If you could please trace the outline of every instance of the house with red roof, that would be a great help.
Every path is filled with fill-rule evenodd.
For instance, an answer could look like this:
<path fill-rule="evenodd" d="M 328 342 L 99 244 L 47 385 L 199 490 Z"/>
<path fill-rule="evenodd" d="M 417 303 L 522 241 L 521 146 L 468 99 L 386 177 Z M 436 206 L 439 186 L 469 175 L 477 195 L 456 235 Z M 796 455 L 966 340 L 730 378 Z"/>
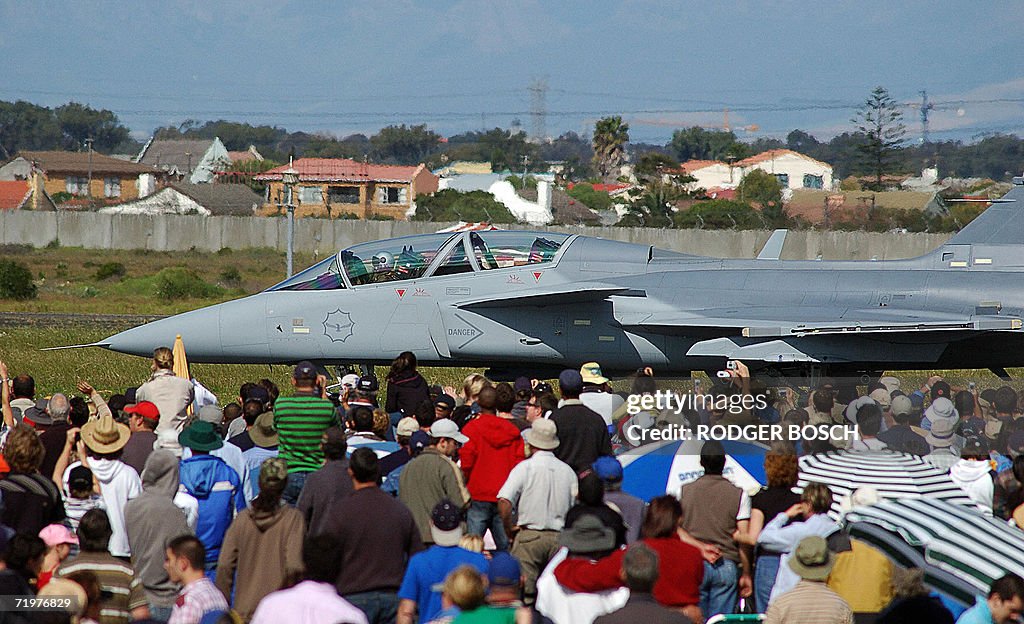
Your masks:
<path fill-rule="evenodd" d="M 833 169 L 830 165 L 789 149 L 773 149 L 736 162 L 733 166 L 739 169 L 741 178 L 751 171 L 758 169 L 775 176 L 779 181 L 783 189 L 818 189 L 831 190 L 833 185 Z"/>
<path fill-rule="evenodd" d="M 686 189 L 691 192 L 700 189 L 723 188 L 735 187 L 739 183 L 740 177 L 738 171 L 734 171 L 727 163 L 711 160 L 691 160 L 681 163 L 679 168 L 666 172 L 664 182 L 669 182 L 672 175 L 686 175 L 693 177 L 695 181 L 687 184 Z"/>
<path fill-rule="evenodd" d="M 298 174 L 299 181 L 294 188 L 294 198 L 290 188 L 283 184 L 282 175 L 289 165 L 283 165 L 255 176 L 255 180 L 266 183 L 264 212 L 271 212 L 283 205 L 294 204 L 298 216 L 325 216 L 329 218 L 354 213 L 358 218 L 389 217 L 399 220 L 406 220 L 415 210 L 415 197 L 420 194 L 437 192 L 439 178 L 422 164 L 414 166 L 379 165 L 347 159 L 302 158 L 296 160 L 290 165 Z"/>
<path fill-rule="evenodd" d="M 688 190 L 705 189 L 727 189 L 737 187 L 744 177 L 753 170 L 761 170 L 775 176 L 779 181 L 783 189 L 818 189 L 831 190 L 833 185 L 833 171 L 832 166 L 789 149 L 775 149 L 766 151 L 731 164 L 712 160 L 692 160 L 682 163 L 679 168 L 667 173 L 672 174 L 685 174 L 693 177 L 696 181 L 688 185 Z"/>

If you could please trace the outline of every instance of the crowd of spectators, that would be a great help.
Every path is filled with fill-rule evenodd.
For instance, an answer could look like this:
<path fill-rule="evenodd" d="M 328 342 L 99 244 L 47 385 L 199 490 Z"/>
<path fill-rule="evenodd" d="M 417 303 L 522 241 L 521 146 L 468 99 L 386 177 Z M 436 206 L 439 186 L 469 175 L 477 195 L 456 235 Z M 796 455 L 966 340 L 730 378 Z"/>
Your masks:
<path fill-rule="evenodd" d="M 521 378 L 511 385 L 471 374 L 459 390 L 429 385 L 411 352 L 399 354 L 387 375 L 384 397 L 374 375 L 345 375 L 336 394 L 314 364 L 302 361 L 293 368 L 288 392 L 267 379 L 245 382 L 226 407 L 199 400 L 193 382 L 175 376 L 171 349 L 155 350 L 149 379 L 123 393 L 103 398 L 86 380 L 76 385 L 81 397 L 59 393 L 37 398 L 31 375 L 10 376 L 1 362 L 3 422 L 0 489 L 0 594 L 7 596 L 76 596 L 66 613 L 4 612 L 2 621 L 199 624 L 209 622 L 293 622 L 300 624 L 553 622 L 557 624 L 683 623 L 743 612 L 764 613 L 768 622 L 925 622 L 1011 622 L 1024 609 L 1024 581 L 1011 573 L 993 583 L 990 593 L 967 610 L 922 586 L 920 574 L 897 567 L 874 546 L 850 536 L 832 515 L 833 491 L 813 481 L 796 491 L 799 455 L 839 450 L 917 454 L 951 476 L 980 512 L 1024 528 L 1024 423 L 1013 388 L 955 388 L 938 376 L 907 392 L 893 376 L 863 386 L 825 379 L 808 388 L 767 389 L 740 362 L 708 389 L 709 403 L 680 409 L 629 409 L 637 397 L 660 392 L 652 370 L 642 369 L 630 380 L 633 397 L 616 394 L 596 362 L 562 372 L 555 383 Z M 717 440 L 702 443 L 699 460 L 702 476 L 647 502 L 625 492 L 622 453 L 642 453 L 646 432 L 721 424 L 846 425 L 859 435 L 774 445 L 765 457 L 766 487 L 745 491 L 727 478 L 725 449 Z M 735 409 L 737 395 L 767 399 Z"/>

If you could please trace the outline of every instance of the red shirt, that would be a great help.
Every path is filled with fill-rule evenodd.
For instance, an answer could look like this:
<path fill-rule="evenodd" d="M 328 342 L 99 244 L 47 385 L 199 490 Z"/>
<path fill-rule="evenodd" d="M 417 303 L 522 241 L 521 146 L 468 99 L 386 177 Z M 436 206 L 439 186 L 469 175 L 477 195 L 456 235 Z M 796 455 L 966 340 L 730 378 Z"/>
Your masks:
<path fill-rule="evenodd" d="M 664 538 L 646 538 L 640 541 L 658 553 L 660 574 L 652 593 L 657 602 L 666 607 L 679 607 L 699 604 L 700 588 L 704 572 L 703 559 L 699 550 L 676 537 Z M 564 588 L 579 592 L 596 592 L 623 586 L 620 575 L 625 549 L 621 549 L 598 561 L 575 558 L 566 559 L 555 568 L 555 577 Z"/>
<path fill-rule="evenodd" d="M 524 442 L 520 431 L 510 420 L 491 414 L 483 414 L 463 426 L 462 433 L 469 438 L 459 452 L 461 467 L 466 478 L 466 487 L 474 501 L 496 502 L 498 493 L 512 469 L 525 458 Z"/>

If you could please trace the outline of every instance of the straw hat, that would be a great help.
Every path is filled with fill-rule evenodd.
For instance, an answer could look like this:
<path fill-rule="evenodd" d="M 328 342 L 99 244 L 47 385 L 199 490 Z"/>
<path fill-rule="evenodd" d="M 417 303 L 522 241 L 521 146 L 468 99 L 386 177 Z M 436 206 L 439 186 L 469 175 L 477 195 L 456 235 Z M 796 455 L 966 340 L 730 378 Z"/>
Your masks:
<path fill-rule="evenodd" d="M 124 447 L 130 436 L 129 426 L 115 422 L 108 410 L 99 419 L 90 421 L 83 426 L 80 433 L 82 440 L 87 448 L 98 454 L 106 454 L 116 452 Z"/>

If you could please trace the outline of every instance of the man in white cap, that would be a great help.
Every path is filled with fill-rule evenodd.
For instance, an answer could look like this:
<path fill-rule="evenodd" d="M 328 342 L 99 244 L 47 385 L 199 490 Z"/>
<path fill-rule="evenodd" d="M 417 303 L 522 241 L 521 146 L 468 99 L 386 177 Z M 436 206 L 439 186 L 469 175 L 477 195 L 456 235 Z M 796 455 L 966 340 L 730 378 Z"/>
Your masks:
<path fill-rule="evenodd" d="M 451 500 L 461 511 L 469 506 L 470 498 L 461 470 L 451 459 L 461 444 L 469 440 L 451 419 L 440 419 L 431 424 L 429 443 L 418 456 L 409 461 L 402 471 L 399 481 L 399 498 L 411 511 L 421 534 L 422 541 L 427 545 L 434 544 L 430 528 L 430 519 L 433 508 L 443 499 Z"/>
<path fill-rule="evenodd" d="M 532 450 L 532 455 L 514 467 L 498 494 L 498 508 L 508 537 L 514 540 L 510 552 L 521 562 L 526 600 L 531 605 L 536 595 L 536 581 L 541 571 L 559 548 L 558 537 L 564 526 L 565 516 L 574 503 L 578 490 L 578 481 L 575 473 L 568 465 L 556 458 L 552 451 L 559 446 L 556 423 L 548 419 L 537 419 L 527 435 L 526 441 Z M 513 511 L 516 512 L 517 523 L 513 524 Z"/>
<path fill-rule="evenodd" d="M 932 451 L 924 457 L 930 463 L 946 471 L 959 461 L 960 457 L 959 451 L 956 447 L 956 443 L 955 426 L 956 421 L 948 418 L 934 421 L 926 439 Z"/>
<path fill-rule="evenodd" d="M 934 399 L 924 413 L 921 426 L 927 430 L 938 420 L 952 420 L 955 424 L 959 419 L 959 414 L 951 400 L 945 397 L 939 397 Z"/>

